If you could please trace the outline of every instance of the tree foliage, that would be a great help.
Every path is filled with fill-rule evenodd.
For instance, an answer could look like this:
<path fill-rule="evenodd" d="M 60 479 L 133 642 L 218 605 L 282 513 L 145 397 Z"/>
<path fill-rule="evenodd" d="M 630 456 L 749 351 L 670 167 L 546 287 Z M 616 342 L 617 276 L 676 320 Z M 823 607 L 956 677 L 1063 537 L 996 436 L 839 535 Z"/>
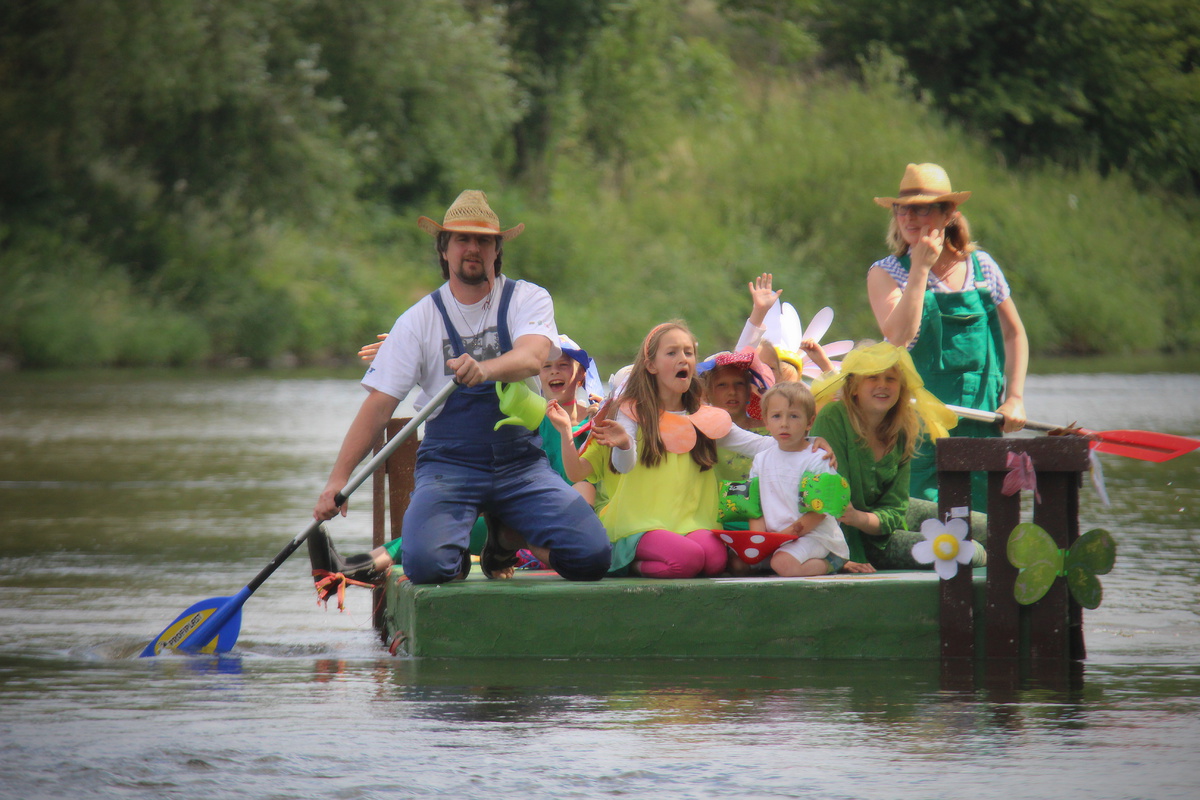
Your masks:
<path fill-rule="evenodd" d="M 1189 0 L 967 0 L 942 6 L 910 0 L 882 3 L 866 0 L 823 0 L 812 25 L 820 37 L 829 63 L 853 69 L 875 41 L 904 58 L 921 91 L 929 93 L 940 108 L 991 139 L 1014 164 L 1029 161 L 1098 166 L 1102 171 L 1127 170 L 1146 184 L 1196 193 L 1200 187 L 1200 6 Z"/>
<path fill-rule="evenodd" d="M 436 213 L 464 186 L 486 188 L 505 220 L 526 221 L 539 233 L 518 243 L 519 272 L 552 288 L 568 330 L 593 334 L 602 353 L 640 339 L 642 321 L 685 313 L 690 300 L 714 312 L 692 321 L 707 341 L 720 342 L 739 319 L 725 314 L 751 275 L 765 269 L 828 298 L 853 336 L 872 334 L 859 283 L 844 268 L 872 259 L 878 238 L 873 205 L 860 203 L 864 185 L 885 192 L 905 160 L 942 160 L 959 182 L 1028 204 L 1024 213 L 989 206 L 984 191 L 971 219 L 1011 272 L 1040 348 L 1086 352 L 1130 347 L 1129 307 L 1099 292 L 1083 311 L 1055 313 L 1062 291 L 1099 280 L 1131 260 L 1122 250 L 1131 221 L 1105 216 L 1103 235 L 1081 246 L 1098 203 L 1126 206 L 1134 184 L 1182 192 L 1178 213 L 1143 196 L 1129 218 L 1154 231 L 1157 259 L 1137 291 L 1170 285 L 1161 326 L 1143 326 L 1144 348 L 1186 348 L 1200 341 L 1196 241 L 1187 228 L 1200 161 L 1200 11 L 1183 0 L 964 0 L 951 6 L 858 0 L 64 0 L 12 0 L 0 4 L 0 283 L 0 360 L 32 365 L 173 364 L 237 357 L 265 364 L 291 353 L 309 361 L 347 353 L 438 280 L 424 238 L 411 225 L 414 215 Z M 635 291 L 627 303 L 596 287 L 599 274 Z M 1010 180 L 1052 195 L 1035 202 L 1002 186 Z M 1046 253 L 1069 275 L 1042 276 Z M 856 82 L 818 64 L 854 68 Z"/>
<path fill-rule="evenodd" d="M 507 5 L 508 40 L 514 54 L 514 75 L 522 94 L 522 114 L 513 128 L 514 157 L 513 172 L 519 176 L 529 176 L 540 172 L 540 163 L 546 157 L 553 135 L 556 102 L 570 73 L 585 56 L 594 37 L 602 30 L 613 0 L 511 0 Z"/>
<path fill-rule="evenodd" d="M 319 47 L 291 35 L 284 1 L 248 0 L 237 3 L 158 3 L 147 0 L 64 0 L 47 3 L 20 1 L 4 6 L 0 63 L 0 105 L 10 123 L 0 134 L 0 168 L 4 170 L 0 200 L 11 213 L 40 196 L 97 207 L 96 194 L 119 205 L 136 203 L 148 193 L 155 202 L 180 203 L 194 196 L 209 204 L 228 197 L 249 208 L 314 210 L 323 191 L 340 192 L 354 181 L 344 152 L 329 145 L 336 135 L 333 120 L 340 108 L 315 91 L 327 76 L 319 63 Z"/>
<path fill-rule="evenodd" d="M 316 89 L 318 96 L 338 104 L 338 139 L 350 153 L 362 175 L 361 196 L 401 204 L 432 191 L 444 191 L 493 172 L 497 154 L 520 115 L 515 74 L 518 70 L 504 41 L 510 35 L 502 12 L 486 3 L 475 9 L 447 0 L 400 0 L 396 2 L 364 2 L 360 0 L 306 0 L 289 14 L 298 37 L 316 46 L 326 78 Z"/>

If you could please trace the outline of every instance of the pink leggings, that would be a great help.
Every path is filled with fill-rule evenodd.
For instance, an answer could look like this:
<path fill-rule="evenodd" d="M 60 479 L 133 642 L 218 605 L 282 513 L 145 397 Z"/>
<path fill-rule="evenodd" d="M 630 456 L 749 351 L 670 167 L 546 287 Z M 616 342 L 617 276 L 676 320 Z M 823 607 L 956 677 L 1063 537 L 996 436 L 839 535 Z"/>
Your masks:
<path fill-rule="evenodd" d="M 652 578 L 692 578 L 702 574 L 709 577 L 721 574 L 725 570 L 727 559 L 726 545 L 710 530 L 700 529 L 684 535 L 657 528 L 643 534 L 636 548 L 635 561 L 642 576 Z"/>

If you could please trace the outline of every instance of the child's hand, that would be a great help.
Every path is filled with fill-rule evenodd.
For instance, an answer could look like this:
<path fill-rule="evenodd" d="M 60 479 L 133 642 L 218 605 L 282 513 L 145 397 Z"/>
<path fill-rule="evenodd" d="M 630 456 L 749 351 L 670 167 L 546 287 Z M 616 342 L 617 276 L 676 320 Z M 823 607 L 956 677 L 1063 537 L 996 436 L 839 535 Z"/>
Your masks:
<path fill-rule="evenodd" d="M 811 437 L 811 451 L 815 453 L 823 451 L 825 454 L 824 459 L 829 463 L 830 467 L 833 471 L 837 471 L 837 460 L 833 450 L 826 440 L 821 437 Z"/>
<path fill-rule="evenodd" d="M 619 423 L 610 419 L 602 419 L 593 424 L 593 436 L 596 442 L 614 449 L 629 450 L 633 445 L 633 441 L 627 430 Z"/>
<path fill-rule="evenodd" d="M 806 338 L 801 342 L 800 347 L 810 361 L 817 365 L 824 372 L 829 372 L 835 367 L 827 356 L 825 350 L 816 339 L 810 338 Z"/>
<path fill-rule="evenodd" d="M 362 360 L 369 363 L 373 361 L 382 343 L 389 335 L 384 333 L 377 335 L 377 342 L 364 345 L 358 352 L 358 357 Z"/>
<path fill-rule="evenodd" d="M 876 572 L 876 570 L 871 564 L 847 561 L 843 566 L 841 571 L 848 573 L 866 574 Z"/>
<path fill-rule="evenodd" d="M 845 524 L 854 527 L 860 527 L 854 524 L 857 518 L 856 516 L 859 512 L 855 508 L 851 502 L 847 502 L 844 510 L 841 516 L 836 519 L 841 524 Z"/>
<path fill-rule="evenodd" d="M 561 406 L 557 401 L 552 400 L 547 404 L 546 415 L 551 421 L 556 430 L 561 434 L 569 434 L 571 426 L 571 422 L 569 414 Z"/>
<path fill-rule="evenodd" d="M 769 273 L 763 273 L 757 278 L 748 284 L 749 291 L 752 299 L 752 312 L 750 318 L 751 323 L 756 327 L 761 327 L 767 313 L 781 295 L 782 290 L 772 291 L 773 274 Z"/>

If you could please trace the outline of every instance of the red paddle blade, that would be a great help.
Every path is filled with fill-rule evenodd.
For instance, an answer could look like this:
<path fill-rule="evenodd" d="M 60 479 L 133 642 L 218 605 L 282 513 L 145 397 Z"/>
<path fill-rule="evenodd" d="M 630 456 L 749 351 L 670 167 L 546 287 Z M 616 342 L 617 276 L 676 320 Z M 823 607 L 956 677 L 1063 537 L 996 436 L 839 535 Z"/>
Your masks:
<path fill-rule="evenodd" d="M 1108 431 L 1087 431 L 1098 438 L 1094 448 L 1098 451 L 1153 462 L 1163 462 L 1200 448 L 1200 439 L 1176 435 L 1137 430 L 1112 430 Z"/>

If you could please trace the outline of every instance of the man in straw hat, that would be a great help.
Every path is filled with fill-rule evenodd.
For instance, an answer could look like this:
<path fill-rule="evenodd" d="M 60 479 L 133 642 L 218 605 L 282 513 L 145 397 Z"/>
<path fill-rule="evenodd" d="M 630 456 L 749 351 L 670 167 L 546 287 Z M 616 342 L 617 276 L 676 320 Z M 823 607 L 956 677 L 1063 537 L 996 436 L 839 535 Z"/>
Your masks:
<path fill-rule="evenodd" d="M 428 419 L 419 452 L 414 491 L 404 518 L 399 551 L 406 576 L 415 583 L 443 583 L 466 575 L 470 568 L 469 538 L 472 525 L 480 511 L 493 520 L 480 560 L 485 576 L 508 577 L 517 549 L 527 547 L 564 577 L 576 580 L 598 580 L 610 567 L 610 545 L 605 531 L 588 503 L 552 470 L 535 433 L 520 425 L 496 425 L 503 419 L 495 384 L 520 382 L 537 375 L 545 362 L 560 353 L 552 301 L 545 288 L 501 275 L 503 244 L 523 233 L 524 224 L 503 231 L 483 192 L 467 189 L 448 208 L 442 225 L 422 215 L 417 226 L 436 238 L 436 251 L 446 283 L 401 314 L 361 382 L 369 392 L 347 433 L 329 479 L 314 509 L 314 519 L 327 520 L 347 509 L 334 501 L 404 398 L 416 387 L 418 410 L 451 380 L 461 385 Z M 309 538 L 313 567 L 358 578 L 373 577 L 392 563 L 396 547 L 344 559 L 337 554 L 323 528 Z"/>

